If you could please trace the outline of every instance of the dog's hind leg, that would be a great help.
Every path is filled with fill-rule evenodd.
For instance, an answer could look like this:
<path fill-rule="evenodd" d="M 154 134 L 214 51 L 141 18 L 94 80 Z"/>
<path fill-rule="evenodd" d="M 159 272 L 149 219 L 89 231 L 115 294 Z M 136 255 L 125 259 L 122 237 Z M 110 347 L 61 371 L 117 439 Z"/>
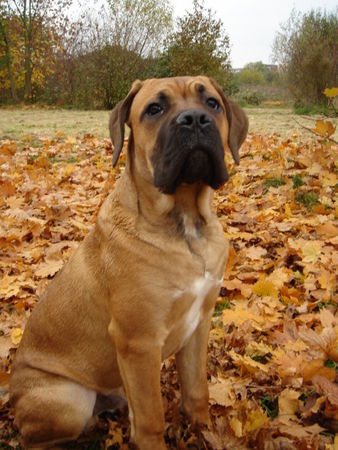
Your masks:
<path fill-rule="evenodd" d="M 19 429 L 26 448 L 55 448 L 54 444 L 75 440 L 85 428 L 92 416 L 96 399 L 96 392 L 66 378 L 27 367 L 15 373 L 11 381 L 12 387 L 12 401 L 14 405 L 16 418 L 15 422 Z"/>

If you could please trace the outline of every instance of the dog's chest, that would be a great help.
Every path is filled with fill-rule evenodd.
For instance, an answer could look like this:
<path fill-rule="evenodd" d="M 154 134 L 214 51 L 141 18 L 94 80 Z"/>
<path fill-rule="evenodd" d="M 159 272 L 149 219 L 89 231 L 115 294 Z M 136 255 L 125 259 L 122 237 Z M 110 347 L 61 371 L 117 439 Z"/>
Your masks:
<path fill-rule="evenodd" d="M 166 354 L 174 353 L 184 346 L 195 331 L 201 321 L 208 317 L 212 314 L 214 303 L 216 299 L 222 282 L 207 271 L 204 276 L 196 277 L 184 290 L 178 289 L 173 294 L 173 309 L 175 312 L 175 319 L 168 336 L 166 344 L 167 349 Z"/>

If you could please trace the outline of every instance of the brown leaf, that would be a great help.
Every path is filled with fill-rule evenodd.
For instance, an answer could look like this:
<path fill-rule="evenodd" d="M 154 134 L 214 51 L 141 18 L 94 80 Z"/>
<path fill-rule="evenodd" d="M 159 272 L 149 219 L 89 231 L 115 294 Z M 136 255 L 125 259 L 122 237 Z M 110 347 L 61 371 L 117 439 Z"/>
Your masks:
<path fill-rule="evenodd" d="M 320 375 L 315 375 L 312 380 L 313 383 L 316 387 L 318 389 L 326 395 L 327 395 L 328 399 L 331 404 L 337 408 L 338 408 L 338 388 L 337 384 L 336 384 L 325 377 Z"/>

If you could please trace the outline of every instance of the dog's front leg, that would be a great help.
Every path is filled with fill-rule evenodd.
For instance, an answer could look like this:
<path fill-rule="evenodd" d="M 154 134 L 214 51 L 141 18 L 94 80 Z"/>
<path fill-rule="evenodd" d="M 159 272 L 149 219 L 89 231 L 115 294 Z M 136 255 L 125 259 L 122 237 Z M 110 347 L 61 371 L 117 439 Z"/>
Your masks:
<path fill-rule="evenodd" d="M 127 395 L 129 411 L 129 416 L 131 424 L 131 440 L 137 445 L 140 450 L 165 450 L 166 447 L 163 436 L 164 430 L 164 416 L 160 385 L 161 355 L 161 350 L 160 346 L 156 346 L 156 339 L 131 339 L 126 336 L 116 336 L 109 326 L 109 331 L 112 336 L 117 352 L 117 359 L 125 390 Z"/>
<path fill-rule="evenodd" d="M 208 340 L 210 325 L 210 318 L 205 318 L 199 325 L 186 344 L 176 355 L 176 361 L 181 387 L 183 412 L 184 411 L 193 423 L 205 424 L 210 425 L 210 420 L 208 410 L 208 405 L 209 395 L 207 381 L 206 365 Z"/>

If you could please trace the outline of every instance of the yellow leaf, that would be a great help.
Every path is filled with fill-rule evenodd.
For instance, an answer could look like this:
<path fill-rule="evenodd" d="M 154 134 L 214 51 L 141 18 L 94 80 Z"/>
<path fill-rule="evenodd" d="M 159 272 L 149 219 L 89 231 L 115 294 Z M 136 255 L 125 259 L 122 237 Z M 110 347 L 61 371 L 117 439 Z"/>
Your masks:
<path fill-rule="evenodd" d="M 333 173 L 326 172 L 322 178 L 322 183 L 324 187 L 332 187 L 336 185 L 337 183 L 337 176 Z"/>
<path fill-rule="evenodd" d="M 247 310 L 242 308 L 243 307 L 239 305 L 233 309 L 227 309 L 223 311 L 223 317 L 222 315 L 223 324 L 225 325 L 233 323 L 237 326 L 241 325 L 248 320 L 253 321 L 259 324 L 263 322 L 264 320 L 263 318 L 254 314 Z"/>
<path fill-rule="evenodd" d="M 224 380 L 220 379 L 220 382 L 213 384 L 209 385 L 209 393 L 210 401 L 217 403 L 219 405 L 227 407 L 233 406 L 236 400 L 236 395 L 232 390 L 233 382 L 230 380 Z"/>
<path fill-rule="evenodd" d="M 284 207 L 285 215 L 289 218 L 293 217 L 290 206 L 287 202 Z"/>
<path fill-rule="evenodd" d="M 268 296 L 276 298 L 278 297 L 278 292 L 275 286 L 272 281 L 270 281 L 264 278 L 260 278 L 255 284 L 252 289 L 255 294 L 263 297 Z"/>
<path fill-rule="evenodd" d="M 242 423 L 238 418 L 234 417 L 230 420 L 230 425 L 232 429 L 234 432 L 235 436 L 239 438 L 243 436 L 243 427 Z"/>
<path fill-rule="evenodd" d="M 69 177 L 74 171 L 74 169 L 75 169 L 73 165 L 69 164 L 68 164 L 65 169 L 63 173 L 64 178 L 65 177 Z"/>
<path fill-rule="evenodd" d="M 315 132 L 324 137 L 330 137 L 335 132 L 336 128 L 332 123 L 333 122 L 321 120 L 317 120 L 316 122 L 316 126 L 314 129 Z"/>
<path fill-rule="evenodd" d="M 338 87 L 334 87 L 330 88 L 326 88 L 324 91 L 325 96 L 329 98 L 333 98 L 338 96 Z"/>
<path fill-rule="evenodd" d="M 273 284 L 277 289 L 281 289 L 284 285 L 289 279 L 290 277 L 289 270 L 285 268 L 279 268 L 275 270 L 267 277 L 266 277 L 265 281 L 269 281 L 273 283 Z"/>
<path fill-rule="evenodd" d="M 281 392 L 278 399 L 279 411 L 280 416 L 281 415 L 294 415 L 299 409 L 299 403 L 298 399 L 300 394 L 297 391 L 287 388 Z"/>
<path fill-rule="evenodd" d="M 47 261 L 40 264 L 38 269 L 35 271 L 35 275 L 42 278 L 46 278 L 46 277 L 55 275 L 61 268 L 64 264 L 63 260 L 62 259 L 56 260 L 52 259 Z"/>
<path fill-rule="evenodd" d="M 264 425 L 267 420 L 267 415 L 260 410 L 258 409 L 254 411 L 253 411 L 248 414 L 247 420 L 244 427 L 244 432 L 251 432 L 256 430 L 260 428 Z"/>
<path fill-rule="evenodd" d="M 228 354 L 232 359 L 235 365 L 239 366 L 240 367 L 244 367 L 249 373 L 254 374 L 258 372 L 263 372 L 268 373 L 270 369 L 268 366 L 258 362 L 254 360 L 250 357 L 246 355 L 243 356 L 238 354 L 233 350 L 230 350 Z"/>
<path fill-rule="evenodd" d="M 77 141 L 75 137 L 71 136 L 67 136 L 67 140 L 66 138 L 65 142 L 72 145 L 76 144 Z"/>
<path fill-rule="evenodd" d="M 321 243 L 318 241 L 310 241 L 302 248 L 303 258 L 303 262 L 308 263 L 313 263 L 317 262 L 318 259 L 320 254 L 321 248 Z"/>
<path fill-rule="evenodd" d="M 12 330 L 11 337 L 12 342 L 15 346 L 19 345 L 20 342 L 22 338 L 23 332 L 24 331 L 20 328 L 15 328 Z"/>
<path fill-rule="evenodd" d="M 267 355 L 268 353 L 273 354 L 273 349 L 266 344 L 262 342 L 258 342 L 252 341 L 246 347 L 245 351 L 246 355 L 251 356 L 251 357 L 256 355 L 263 356 Z"/>
<path fill-rule="evenodd" d="M 335 284 L 335 275 L 324 269 L 321 270 L 321 274 L 318 278 L 318 280 L 322 289 L 334 290 Z"/>

